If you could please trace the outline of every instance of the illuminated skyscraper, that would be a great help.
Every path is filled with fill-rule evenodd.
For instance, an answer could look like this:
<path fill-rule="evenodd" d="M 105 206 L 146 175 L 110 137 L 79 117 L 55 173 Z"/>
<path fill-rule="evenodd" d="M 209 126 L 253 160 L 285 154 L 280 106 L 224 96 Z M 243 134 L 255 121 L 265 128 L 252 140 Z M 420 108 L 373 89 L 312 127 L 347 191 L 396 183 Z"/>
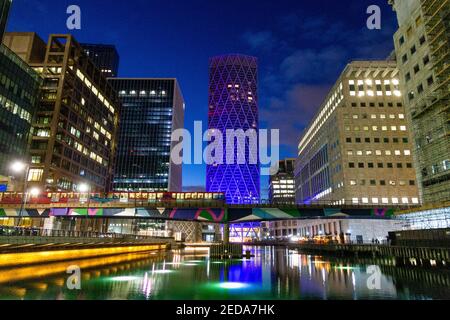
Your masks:
<path fill-rule="evenodd" d="M 258 122 L 257 59 L 253 57 L 233 54 L 214 57 L 209 60 L 209 95 L 208 128 L 220 131 L 223 135 L 223 163 L 216 162 L 207 166 L 207 176 L 206 187 L 208 192 L 224 192 L 228 204 L 243 204 L 258 203 L 260 198 L 260 171 L 259 160 L 256 154 L 257 161 L 251 161 L 249 143 L 250 138 L 245 138 L 246 143 L 245 150 L 237 150 L 238 143 L 235 144 L 234 150 L 227 150 L 227 130 L 237 130 L 241 129 L 245 132 L 250 129 L 258 130 Z M 245 164 L 238 164 L 237 160 L 238 152 L 245 152 Z M 226 164 L 227 153 L 234 152 L 234 164 Z"/>
<path fill-rule="evenodd" d="M 168 79 L 146 78 L 142 79 L 130 78 L 110 78 L 109 83 L 118 91 L 122 104 L 118 142 L 118 150 L 116 160 L 113 189 L 117 191 L 182 191 L 182 166 L 170 161 L 170 154 L 175 144 L 171 139 L 172 131 L 183 128 L 184 120 L 184 112 L 185 104 L 179 84 L 176 79 Z"/>

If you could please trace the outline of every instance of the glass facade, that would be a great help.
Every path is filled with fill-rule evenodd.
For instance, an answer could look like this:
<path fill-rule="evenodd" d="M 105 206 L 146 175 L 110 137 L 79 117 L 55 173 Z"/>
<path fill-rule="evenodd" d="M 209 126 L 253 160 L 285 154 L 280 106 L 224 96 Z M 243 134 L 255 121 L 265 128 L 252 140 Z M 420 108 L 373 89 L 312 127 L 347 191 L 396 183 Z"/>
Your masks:
<path fill-rule="evenodd" d="M 0 38 L 1 40 L 5 31 L 9 12 L 12 1 L 13 0 L 0 0 Z"/>
<path fill-rule="evenodd" d="M 118 73 L 119 65 L 119 55 L 114 45 L 90 44 L 81 44 L 86 53 L 89 57 L 105 76 L 106 77 L 117 77 Z"/>
<path fill-rule="evenodd" d="M 206 188 L 208 192 L 225 192 L 227 204 L 245 204 L 260 203 L 260 173 L 259 156 L 255 165 L 250 160 L 250 153 L 249 138 L 246 138 L 245 149 L 245 164 L 239 164 L 236 159 L 239 152 L 236 144 L 234 150 L 227 150 L 227 130 L 241 130 L 246 131 L 250 129 L 258 130 L 258 102 L 257 81 L 258 67 L 256 58 L 242 55 L 226 55 L 210 58 L 209 69 L 209 95 L 208 130 L 219 130 L 223 136 L 223 163 L 213 163 L 207 166 Z M 235 159 L 234 164 L 226 164 L 227 153 L 234 152 L 233 156 Z"/>
<path fill-rule="evenodd" d="M 27 153 L 31 130 L 32 119 L 36 111 L 36 101 L 38 94 L 41 80 L 37 73 L 29 67 L 16 55 L 3 45 L 0 45 L 0 175 L 9 175 L 9 165 L 15 160 L 25 158 Z"/>
<path fill-rule="evenodd" d="M 176 165 L 170 162 L 170 155 L 173 145 L 171 141 L 172 131 L 183 127 L 184 115 L 184 101 L 176 79 L 126 79 L 116 78 L 108 80 L 119 94 L 122 104 L 122 109 L 120 121 L 119 139 L 113 187 L 117 191 L 181 191 L 181 165 Z"/>

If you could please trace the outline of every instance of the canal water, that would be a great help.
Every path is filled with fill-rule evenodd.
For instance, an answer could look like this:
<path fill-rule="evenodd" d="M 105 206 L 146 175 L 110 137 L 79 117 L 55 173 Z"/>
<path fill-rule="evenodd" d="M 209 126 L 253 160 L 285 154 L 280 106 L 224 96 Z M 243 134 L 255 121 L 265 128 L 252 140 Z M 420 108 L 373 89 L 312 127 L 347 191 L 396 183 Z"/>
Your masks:
<path fill-rule="evenodd" d="M 254 300 L 269 299 L 342 299 L 349 300 L 372 299 L 450 299 L 450 274 L 448 270 L 396 266 L 394 261 L 387 259 L 372 261 L 356 260 L 348 261 L 320 256 L 312 256 L 281 248 L 265 247 L 251 247 L 253 258 L 227 261 L 211 260 L 205 255 L 176 250 L 171 252 L 122 255 L 104 258 L 88 259 L 44 265 L 0 270 L 0 299 L 93 299 L 146 299 L 150 300 L 167 299 L 183 300 L 200 299 L 249 299 Z M 61 271 L 73 266 L 80 266 L 81 289 L 70 290 L 67 286 L 67 279 L 72 275 Z"/>

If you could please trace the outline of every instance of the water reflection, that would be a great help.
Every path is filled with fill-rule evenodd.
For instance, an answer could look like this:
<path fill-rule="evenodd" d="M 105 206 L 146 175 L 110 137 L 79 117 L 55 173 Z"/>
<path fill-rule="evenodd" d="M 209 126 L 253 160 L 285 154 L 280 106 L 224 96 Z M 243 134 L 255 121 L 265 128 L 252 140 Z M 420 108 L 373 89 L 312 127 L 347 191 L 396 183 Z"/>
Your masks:
<path fill-rule="evenodd" d="M 4 270 L 0 274 L 0 298 L 5 299 L 441 299 L 450 298 L 450 272 L 436 269 L 410 268 L 396 266 L 394 261 L 387 259 L 353 261 L 301 254 L 296 251 L 267 247 L 250 249 L 255 256 L 249 260 L 243 259 L 228 261 L 210 260 L 205 256 L 186 254 L 179 250 L 164 254 L 137 254 L 50 264 L 33 268 L 34 272 L 28 267 Z M 76 264 L 82 268 L 82 290 L 68 290 L 65 284 L 68 275 L 64 273 L 67 266 Z M 370 274 L 367 269 L 371 265 L 377 265 L 381 271 L 378 289 L 371 290 L 368 285 Z"/>

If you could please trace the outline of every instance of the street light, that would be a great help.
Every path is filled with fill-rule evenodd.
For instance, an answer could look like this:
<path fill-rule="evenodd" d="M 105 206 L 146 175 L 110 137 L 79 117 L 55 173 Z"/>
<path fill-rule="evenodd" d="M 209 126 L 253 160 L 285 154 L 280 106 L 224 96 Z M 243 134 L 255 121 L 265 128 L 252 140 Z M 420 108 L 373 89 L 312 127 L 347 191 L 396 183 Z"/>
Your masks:
<path fill-rule="evenodd" d="M 84 183 L 82 184 L 80 184 L 78 188 L 78 190 L 82 193 L 84 193 L 89 192 L 90 186 Z"/>
<path fill-rule="evenodd" d="M 29 194 L 32 196 L 38 196 L 40 194 L 40 190 L 39 189 L 35 187 L 36 188 L 33 188 L 29 190 Z"/>
<path fill-rule="evenodd" d="M 22 173 L 27 168 L 27 164 L 24 163 L 20 161 L 14 161 L 16 162 L 12 163 L 11 168 L 14 173 Z"/>
<path fill-rule="evenodd" d="M 20 173 L 24 173 L 23 190 L 23 198 L 21 202 L 20 210 L 19 211 L 18 226 L 20 225 L 22 213 L 24 207 L 27 199 L 27 192 L 26 194 L 29 169 L 29 164 L 25 163 L 21 161 L 16 161 L 11 164 L 11 169 L 14 173 L 18 174 Z M 37 189 L 37 194 L 39 194 L 39 192 Z M 32 188 L 35 189 L 37 188 Z"/>

